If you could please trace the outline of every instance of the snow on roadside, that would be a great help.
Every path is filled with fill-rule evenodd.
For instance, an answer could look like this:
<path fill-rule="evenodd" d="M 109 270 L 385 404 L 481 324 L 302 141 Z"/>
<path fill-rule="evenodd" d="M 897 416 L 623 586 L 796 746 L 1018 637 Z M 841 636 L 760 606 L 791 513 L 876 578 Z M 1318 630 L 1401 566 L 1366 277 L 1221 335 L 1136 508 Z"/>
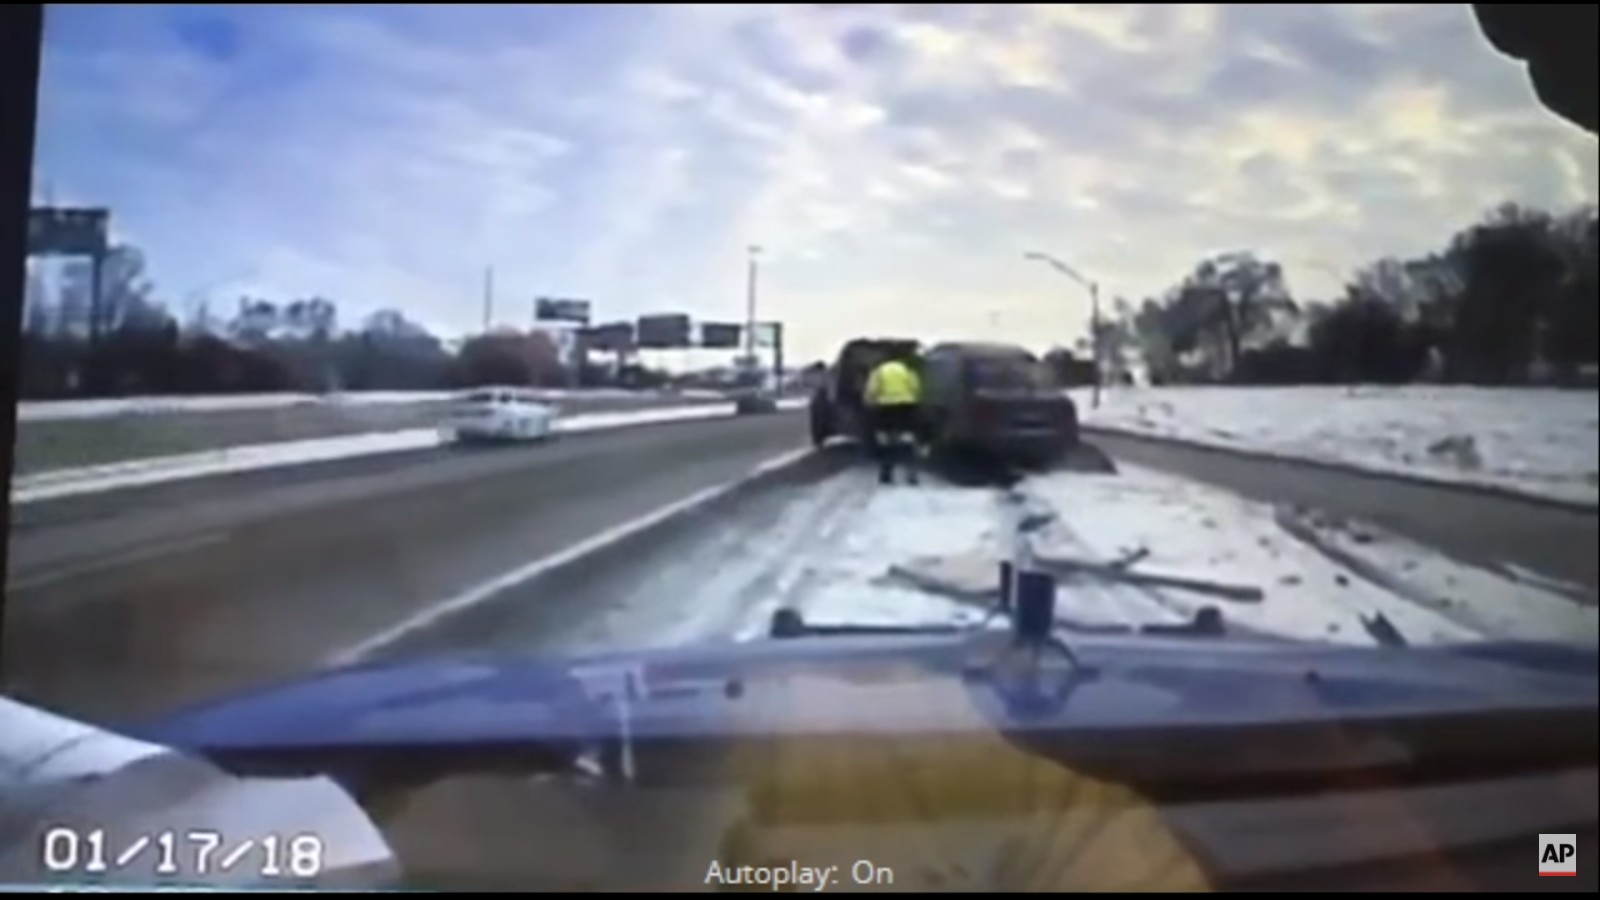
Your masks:
<path fill-rule="evenodd" d="M 419 450 L 439 445 L 444 440 L 438 430 L 429 428 L 238 446 L 69 469 L 48 470 L 13 478 L 11 502 L 19 504 L 173 481 L 378 454 Z"/>
<path fill-rule="evenodd" d="M 1259 602 L 1232 602 L 1174 590 L 1161 590 L 1160 597 L 1186 618 L 1203 605 L 1217 606 L 1227 619 L 1250 629 L 1310 640 L 1360 644 L 1376 643 L 1360 619 L 1382 613 L 1411 644 L 1503 638 L 1565 640 L 1592 646 L 1600 640 L 1595 607 L 1585 607 L 1555 593 L 1451 560 L 1432 550 L 1394 538 L 1371 540 L 1359 548 L 1360 557 L 1396 577 L 1382 584 L 1363 576 L 1366 567 L 1346 565 L 1284 531 L 1273 508 L 1194 482 L 1126 465 L 1118 476 L 1053 475 L 1025 482 L 1025 490 L 1060 512 L 1066 525 L 1041 535 L 1040 553 L 1114 559 L 1139 549 L 1149 552 L 1133 570 L 1261 587 L 1265 597 Z M 1447 584 L 1452 604 L 1417 602 Z M 1062 614 L 1070 614 L 1074 601 L 1069 590 L 1061 602 Z"/>
<path fill-rule="evenodd" d="M 446 400 L 456 394 L 449 391 L 364 391 L 327 394 L 285 393 L 190 396 L 158 396 L 49 401 L 23 401 L 16 406 L 19 423 L 104 418 L 134 415 L 261 410 L 315 404 L 354 405 L 425 403 Z M 631 390 L 612 388 L 585 388 L 581 389 L 535 389 L 534 393 L 542 399 L 554 401 L 574 397 L 617 399 L 648 396 L 677 397 L 684 399 L 719 399 L 725 396 L 722 392 L 707 390 L 687 390 L 676 392 Z"/>
<path fill-rule="evenodd" d="M 1176 438 L 1225 448 L 1257 451 L 1461 483 L 1472 483 L 1593 505 L 1600 504 L 1600 414 L 1595 391 L 1425 386 L 1397 387 L 1223 387 L 1111 388 L 1103 393 L 1101 407 L 1093 410 L 1087 392 L 1073 391 L 1084 423 L 1151 436 Z"/>
<path fill-rule="evenodd" d="M 450 395 L 439 392 L 363 392 L 359 393 L 322 395 L 304 393 L 280 393 L 201 396 L 159 396 L 52 401 L 22 401 L 17 406 L 18 423 L 105 418 L 133 415 L 263 410 L 315 404 L 417 403 L 437 400 Z"/>
<path fill-rule="evenodd" d="M 1060 518 L 1035 541 L 1041 555 L 1109 562 L 1137 549 L 1147 552 L 1132 571 L 1261 588 L 1258 601 L 1229 600 L 1173 588 L 1149 589 L 1092 577 L 1062 583 L 1057 618 L 1084 625 L 1173 624 L 1190 620 L 1201 607 L 1214 606 L 1238 630 L 1327 643 L 1373 646 L 1381 642 L 1362 622 L 1380 615 L 1412 644 L 1456 643 L 1501 638 L 1551 639 L 1593 646 L 1600 638 L 1595 611 L 1542 588 L 1449 560 L 1438 553 L 1397 540 L 1368 543 L 1373 564 L 1402 572 L 1424 587 L 1453 584 L 1457 607 L 1419 602 L 1416 591 L 1397 582 L 1379 583 L 1284 531 L 1271 507 L 1189 481 L 1146 470 L 1125 467 L 1120 475 L 1055 474 L 1025 481 L 1020 490 L 1033 504 L 1051 507 Z M 927 479 L 922 487 L 878 487 L 871 472 L 855 468 L 800 493 L 769 525 L 733 528 L 675 563 L 671 573 L 653 573 L 650 586 L 594 623 L 580 644 L 629 647 L 725 638 L 748 640 L 763 637 L 773 611 L 787 605 L 815 623 L 882 625 L 972 624 L 983 619 L 984 593 L 993 591 L 1006 546 L 1008 516 L 998 490 L 956 487 Z M 930 592 L 891 575 L 893 569 L 909 570 L 966 596 Z M 662 597 L 694 596 L 692 614 Z"/>
<path fill-rule="evenodd" d="M 1479 632 L 1532 640 L 1575 641 L 1594 645 L 1600 638 L 1600 613 L 1593 596 L 1571 586 L 1531 584 L 1511 571 L 1497 572 L 1491 566 L 1463 565 L 1368 523 L 1354 523 L 1314 511 L 1281 508 L 1277 518 L 1311 546 L 1369 580 Z"/>

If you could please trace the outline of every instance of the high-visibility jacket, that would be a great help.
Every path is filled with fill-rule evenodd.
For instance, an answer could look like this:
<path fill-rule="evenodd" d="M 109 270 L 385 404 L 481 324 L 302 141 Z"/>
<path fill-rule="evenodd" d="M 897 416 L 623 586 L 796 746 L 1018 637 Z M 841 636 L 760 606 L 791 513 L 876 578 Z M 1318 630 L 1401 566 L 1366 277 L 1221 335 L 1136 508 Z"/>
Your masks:
<path fill-rule="evenodd" d="M 864 398 L 868 406 L 914 405 L 920 401 L 921 387 L 920 379 L 912 368 L 899 360 L 889 360 L 876 367 L 870 374 L 865 387 Z"/>

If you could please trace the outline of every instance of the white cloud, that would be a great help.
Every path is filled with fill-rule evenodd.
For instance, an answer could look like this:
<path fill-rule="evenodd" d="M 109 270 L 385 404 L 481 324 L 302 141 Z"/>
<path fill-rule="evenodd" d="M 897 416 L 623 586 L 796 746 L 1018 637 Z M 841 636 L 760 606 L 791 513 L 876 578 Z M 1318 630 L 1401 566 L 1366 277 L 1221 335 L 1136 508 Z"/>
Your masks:
<path fill-rule="evenodd" d="M 1085 311 L 1071 286 L 1020 259 L 1029 247 L 1055 250 L 1129 298 L 1160 291 L 1205 251 L 1250 246 L 1284 259 L 1302 291 L 1328 292 L 1334 272 L 1386 254 L 1426 252 L 1491 205 L 1510 199 L 1557 207 L 1596 198 L 1595 141 L 1540 109 L 1519 68 L 1488 50 L 1463 6 L 845 6 L 453 7 L 51 7 L 43 83 L 39 170 L 65 192 L 113 205 L 119 226 L 144 244 L 156 279 L 177 297 L 226 271 L 252 271 L 258 288 L 338 297 L 349 320 L 387 303 L 450 332 L 477 327 L 482 268 L 495 264 L 507 322 L 521 319 L 536 293 L 592 296 L 606 318 L 677 305 L 709 319 L 741 312 L 746 244 L 764 245 L 763 309 L 788 321 L 794 359 L 822 355 L 853 333 L 977 334 L 1043 344 L 1077 337 Z"/>

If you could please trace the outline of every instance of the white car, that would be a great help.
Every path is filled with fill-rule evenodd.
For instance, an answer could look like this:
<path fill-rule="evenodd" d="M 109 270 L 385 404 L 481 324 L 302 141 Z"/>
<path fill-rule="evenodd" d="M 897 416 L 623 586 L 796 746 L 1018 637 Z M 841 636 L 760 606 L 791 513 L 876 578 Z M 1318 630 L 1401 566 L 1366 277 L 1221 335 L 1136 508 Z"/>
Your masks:
<path fill-rule="evenodd" d="M 539 400 L 536 394 L 527 388 L 511 387 L 482 387 L 463 393 L 453 402 L 445 428 L 459 441 L 488 440 L 546 440 L 552 434 L 555 409 Z"/>

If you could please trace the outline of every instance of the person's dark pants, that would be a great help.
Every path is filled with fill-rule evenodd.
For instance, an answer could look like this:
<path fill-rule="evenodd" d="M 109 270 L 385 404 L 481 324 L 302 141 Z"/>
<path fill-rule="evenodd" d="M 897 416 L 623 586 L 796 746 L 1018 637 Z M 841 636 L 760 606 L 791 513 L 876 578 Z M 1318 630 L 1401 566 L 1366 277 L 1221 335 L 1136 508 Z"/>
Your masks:
<path fill-rule="evenodd" d="M 879 466 L 879 483 L 892 484 L 894 470 L 897 462 L 905 468 L 909 482 L 915 484 L 918 480 L 917 460 L 920 425 L 917 406 L 913 404 L 899 404 L 876 407 L 873 411 L 874 448 Z"/>

